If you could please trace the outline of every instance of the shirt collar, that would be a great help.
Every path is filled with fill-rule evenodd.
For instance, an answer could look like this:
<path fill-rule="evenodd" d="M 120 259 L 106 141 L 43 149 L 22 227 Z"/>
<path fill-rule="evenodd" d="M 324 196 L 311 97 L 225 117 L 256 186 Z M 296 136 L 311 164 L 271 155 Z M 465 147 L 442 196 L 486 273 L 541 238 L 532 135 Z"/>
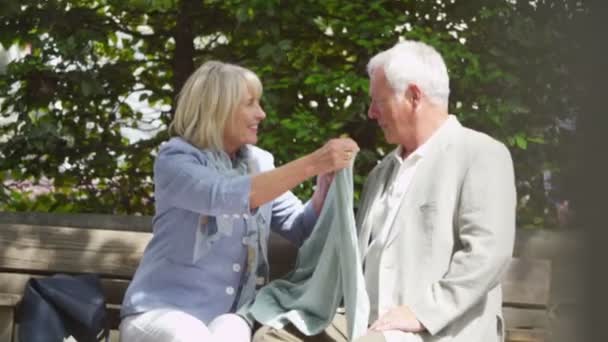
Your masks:
<path fill-rule="evenodd" d="M 401 164 L 410 159 L 415 160 L 421 159 L 427 154 L 429 149 L 434 143 L 437 139 L 437 136 L 441 135 L 441 132 L 445 130 L 445 127 L 449 125 L 452 121 L 456 120 L 455 116 L 450 114 L 448 117 L 434 133 L 421 145 L 409 155 L 405 159 L 401 157 L 403 152 L 403 146 L 399 145 L 392 153 L 392 157 Z"/>

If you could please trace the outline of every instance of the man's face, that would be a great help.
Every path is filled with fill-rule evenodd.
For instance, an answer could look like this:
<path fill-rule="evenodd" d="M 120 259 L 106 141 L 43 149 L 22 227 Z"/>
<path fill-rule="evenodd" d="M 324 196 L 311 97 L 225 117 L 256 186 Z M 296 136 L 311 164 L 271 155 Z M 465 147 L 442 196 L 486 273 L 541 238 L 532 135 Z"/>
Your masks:
<path fill-rule="evenodd" d="M 402 139 L 403 135 L 407 133 L 412 114 L 410 103 L 405 96 L 405 92 L 401 93 L 396 93 L 390 86 L 382 68 L 378 68 L 372 72 L 370 79 L 370 91 L 371 103 L 368 112 L 368 117 L 376 121 L 383 131 L 386 141 L 392 144 L 398 144 Z"/>

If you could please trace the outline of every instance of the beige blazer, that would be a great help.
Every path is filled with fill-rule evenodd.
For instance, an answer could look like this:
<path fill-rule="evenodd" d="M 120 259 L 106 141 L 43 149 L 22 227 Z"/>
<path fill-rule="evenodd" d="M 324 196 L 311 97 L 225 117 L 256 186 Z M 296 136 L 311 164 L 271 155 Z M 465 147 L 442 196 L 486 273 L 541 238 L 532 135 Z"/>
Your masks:
<path fill-rule="evenodd" d="M 389 306 L 408 305 L 428 331 L 420 335 L 423 341 L 485 342 L 504 341 L 504 328 L 501 312 L 502 295 L 499 280 L 511 259 L 514 241 L 516 198 L 513 166 L 509 151 L 503 144 L 486 135 L 464 127 L 456 120 L 448 120 L 423 158 L 401 203 L 395 220 L 390 230 L 379 264 L 380 302 Z M 368 175 L 357 216 L 360 254 L 363 259 L 367 251 L 372 226 L 383 222 L 370 222 L 369 214 L 371 203 L 378 198 L 386 186 L 385 181 L 392 167 L 390 158 L 386 158 Z M 383 284 L 395 284 L 392 291 L 383 291 Z"/>

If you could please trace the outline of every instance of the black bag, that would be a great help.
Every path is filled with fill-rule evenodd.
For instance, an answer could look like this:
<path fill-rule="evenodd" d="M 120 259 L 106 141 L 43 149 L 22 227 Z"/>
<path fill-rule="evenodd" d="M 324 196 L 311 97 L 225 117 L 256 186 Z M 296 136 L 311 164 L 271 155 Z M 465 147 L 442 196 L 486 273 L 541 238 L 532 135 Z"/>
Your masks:
<path fill-rule="evenodd" d="M 109 327 L 106 313 L 105 300 L 98 277 L 94 275 L 71 276 L 59 274 L 51 277 L 37 279 L 33 278 L 29 280 L 26 286 L 20 309 L 19 340 L 23 342 L 63 342 L 64 338 L 72 336 L 79 342 L 95 342 L 109 339 Z"/>

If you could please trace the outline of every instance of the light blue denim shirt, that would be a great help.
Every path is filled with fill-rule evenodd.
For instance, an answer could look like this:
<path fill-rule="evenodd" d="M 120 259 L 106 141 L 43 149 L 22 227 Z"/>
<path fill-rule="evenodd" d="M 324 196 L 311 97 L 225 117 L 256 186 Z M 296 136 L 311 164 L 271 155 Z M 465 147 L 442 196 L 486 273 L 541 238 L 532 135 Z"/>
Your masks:
<path fill-rule="evenodd" d="M 290 191 L 253 211 L 248 207 L 252 173 L 267 171 L 275 167 L 271 153 L 250 145 L 242 148 L 237 159 L 242 158 L 250 172 L 238 172 L 238 163 L 233 164 L 226 153 L 199 149 L 180 138 L 173 138 L 161 146 L 154 167 L 155 199 L 156 214 L 153 221 L 153 236 L 144 253 L 143 257 L 125 296 L 121 311 L 121 317 L 160 308 L 173 308 L 185 311 L 206 323 L 221 314 L 234 311 L 254 298 L 257 277 L 268 278 L 267 246 L 271 229 L 299 246 L 309 235 L 318 217 L 310 203 L 304 205 Z"/>

